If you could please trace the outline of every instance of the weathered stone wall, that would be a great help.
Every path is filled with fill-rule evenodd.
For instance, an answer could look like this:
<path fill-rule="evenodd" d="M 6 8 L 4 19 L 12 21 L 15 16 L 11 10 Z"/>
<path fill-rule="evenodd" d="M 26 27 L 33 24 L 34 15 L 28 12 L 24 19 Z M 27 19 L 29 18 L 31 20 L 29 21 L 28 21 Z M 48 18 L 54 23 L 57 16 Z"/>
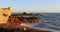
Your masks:
<path fill-rule="evenodd" d="M 7 23 L 8 19 L 11 14 L 11 10 L 9 6 L 8 8 L 0 8 L 0 24 L 5 23 Z"/>

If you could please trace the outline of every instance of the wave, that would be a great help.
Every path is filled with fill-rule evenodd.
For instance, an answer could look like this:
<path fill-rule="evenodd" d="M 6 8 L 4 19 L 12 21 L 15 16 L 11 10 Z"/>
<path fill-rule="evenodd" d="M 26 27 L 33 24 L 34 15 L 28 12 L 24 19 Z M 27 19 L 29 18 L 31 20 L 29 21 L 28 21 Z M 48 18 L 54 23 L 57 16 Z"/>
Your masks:
<path fill-rule="evenodd" d="M 35 29 L 39 30 L 48 31 L 56 32 L 60 32 L 59 30 L 52 29 L 48 28 L 42 28 L 34 27 L 29 24 L 21 24 L 21 26 L 23 26 Z"/>
<path fill-rule="evenodd" d="M 35 28 L 35 29 L 44 30 L 46 31 L 60 32 L 60 14 L 57 14 L 55 13 L 55 14 L 52 14 L 52 13 L 51 14 L 46 13 L 46 14 L 40 14 L 44 16 L 41 16 L 42 19 L 44 19 L 39 21 L 37 23 L 34 24 L 32 23 L 32 24 L 26 24 L 24 23 L 24 24 L 21 24 L 21 26 L 26 26 L 26 27 Z M 39 17 L 40 17 L 40 16 Z"/>
<path fill-rule="evenodd" d="M 51 24 L 51 21 L 48 21 L 42 18 L 42 20 L 39 20 L 37 23 L 33 24 L 34 23 L 30 24 L 21 24 L 21 26 L 24 26 L 37 29 L 47 31 L 59 32 L 60 28 L 59 26 L 57 27 L 53 25 L 54 23 Z M 56 24 L 56 23 L 55 22 L 55 24 Z"/>

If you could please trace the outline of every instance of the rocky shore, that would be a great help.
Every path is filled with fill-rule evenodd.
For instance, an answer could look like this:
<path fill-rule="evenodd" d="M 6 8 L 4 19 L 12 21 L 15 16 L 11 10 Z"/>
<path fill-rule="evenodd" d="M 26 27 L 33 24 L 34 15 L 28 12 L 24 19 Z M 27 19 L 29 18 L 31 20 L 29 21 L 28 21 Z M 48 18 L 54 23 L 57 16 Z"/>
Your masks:
<path fill-rule="evenodd" d="M 22 17 L 14 16 L 10 16 L 8 21 L 6 21 L 8 22 L 4 24 L 0 24 L 0 32 L 49 32 L 51 31 L 46 31 L 34 29 L 35 28 L 25 27 L 21 26 L 20 24 L 24 23 L 28 24 L 31 23 L 35 23 L 39 20 L 41 20 L 41 18 L 33 17 Z"/>

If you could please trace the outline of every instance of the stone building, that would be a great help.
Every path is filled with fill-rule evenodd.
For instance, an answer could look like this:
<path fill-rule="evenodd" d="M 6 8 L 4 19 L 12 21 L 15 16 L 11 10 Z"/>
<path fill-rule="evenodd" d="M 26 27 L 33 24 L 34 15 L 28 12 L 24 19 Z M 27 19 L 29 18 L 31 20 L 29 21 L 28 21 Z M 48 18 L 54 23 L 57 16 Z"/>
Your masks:
<path fill-rule="evenodd" d="M 9 7 L 7 8 L 0 8 L 0 24 L 5 23 L 7 23 L 8 19 L 11 14 L 11 8 Z"/>

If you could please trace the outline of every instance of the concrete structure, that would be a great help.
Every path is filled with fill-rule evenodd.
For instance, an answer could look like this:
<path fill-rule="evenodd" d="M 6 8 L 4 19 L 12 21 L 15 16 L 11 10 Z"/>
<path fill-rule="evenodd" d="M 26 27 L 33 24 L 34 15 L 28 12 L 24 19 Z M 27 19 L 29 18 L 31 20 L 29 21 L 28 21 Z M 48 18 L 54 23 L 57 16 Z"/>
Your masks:
<path fill-rule="evenodd" d="M 7 23 L 8 19 L 11 14 L 11 8 L 9 7 L 7 8 L 0 8 L 0 24 L 5 23 Z"/>

